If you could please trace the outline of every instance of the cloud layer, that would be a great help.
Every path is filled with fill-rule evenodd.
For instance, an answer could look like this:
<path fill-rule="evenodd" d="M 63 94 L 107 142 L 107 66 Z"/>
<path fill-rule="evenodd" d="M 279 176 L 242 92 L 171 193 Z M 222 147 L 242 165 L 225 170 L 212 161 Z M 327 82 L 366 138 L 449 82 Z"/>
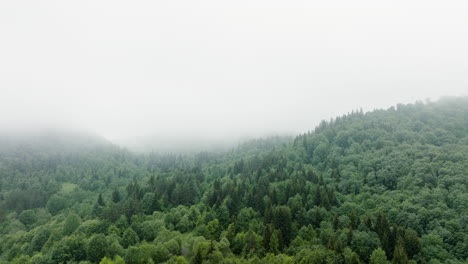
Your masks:
<path fill-rule="evenodd" d="M 463 1 L 309 1 L 188 1 L 39 1 L 1 1 L 0 9 L 0 125 L 4 128 L 11 126 L 30 127 L 60 125 L 89 129 L 114 140 L 151 134 L 173 137 L 191 135 L 221 138 L 227 136 L 256 136 L 274 133 L 297 133 L 313 129 L 319 121 L 360 108 L 365 110 L 449 95 L 465 95 L 468 87 L 468 5 Z"/>

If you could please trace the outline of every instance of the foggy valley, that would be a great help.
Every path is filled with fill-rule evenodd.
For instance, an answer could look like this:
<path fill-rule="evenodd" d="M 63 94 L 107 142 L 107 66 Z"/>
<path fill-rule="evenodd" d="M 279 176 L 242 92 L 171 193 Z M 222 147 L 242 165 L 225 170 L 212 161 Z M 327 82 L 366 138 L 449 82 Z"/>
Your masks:
<path fill-rule="evenodd" d="M 439 264 L 462 264 L 468 262 L 468 30 L 468 4 L 463 1 L 298 1 L 255 0 L 223 1 L 124 1 L 118 0 L 80 1 L 0 1 L 0 264 L 146 264 L 157 263 L 180 264 L 328 264 Z"/>

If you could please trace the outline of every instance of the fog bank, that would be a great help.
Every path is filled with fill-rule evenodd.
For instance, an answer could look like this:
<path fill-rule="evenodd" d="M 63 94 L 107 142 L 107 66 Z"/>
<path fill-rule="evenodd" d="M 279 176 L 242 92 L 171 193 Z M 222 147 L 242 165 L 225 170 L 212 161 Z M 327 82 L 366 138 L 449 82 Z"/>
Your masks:
<path fill-rule="evenodd" d="M 64 127 L 93 131 L 115 142 L 128 142 L 140 138 L 155 137 L 162 141 L 169 139 L 182 142 L 184 138 L 208 139 L 215 141 L 278 134 L 294 134 L 311 130 L 321 121 L 361 108 L 365 111 L 428 98 L 434 100 L 444 95 L 465 95 L 468 88 L 468 4 L 464 1 L 336 1 L 332 2 L 245 0 L 231 2 L 217 1 L 52 1 L 1 1 L 0 10 L 0 127 L 4 129 L 14 127 L 24 130 L 40 127 Z"/>

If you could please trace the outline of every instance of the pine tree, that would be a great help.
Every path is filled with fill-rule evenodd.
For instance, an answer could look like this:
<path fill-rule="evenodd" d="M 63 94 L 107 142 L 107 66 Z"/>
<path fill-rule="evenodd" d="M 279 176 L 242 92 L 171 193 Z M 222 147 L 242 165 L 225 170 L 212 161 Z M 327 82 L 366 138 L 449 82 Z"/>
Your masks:
<path fill-rule="evenodd" d="M 347 233 L 347 237 L 346 235 L 347 239 L 347 244 L 350 245 L 353 239 L 353 230 L 351 229 L 350 228 L 348 232 Z"/>
<path fill-rule="evenodd" d="M 271 204 L 272 203 L 268 203 L 266 206 L 264 214 L 265 223 L 272 223 L 273 221 L 273 210 Z"/>
<path fill-rule="evenodd" d="M 388 256 L 392 256 L 393 254 L 394 242 L 394 232 L 390 229 L 390 225 L 388 220 L 383 212 L 379 212 L 377 215 L 376 222 L 374 227 L 374 231 L 378 234 L 380 240 L 383 248 Z"/>
<path fill-rule="evenodd" d="M 361 262 L 358 255 L 355 253 L 354 252 L 351 258 L 351 264 L 361 264 Z"/>
<path fill-rule="evenodd" d="M 404 243 L 403 238 L 399 237 L 398 236 L 397 241 L 394 251 L 393 258 L 393 263 L 396 264 L 408 264 L 408 257 L 406 251 L 404 247 Z"/>
<path fill-rule="evenodd" d="M 201 249 L 198 249 L 195 255 L 192 259 L 191 264 L 201 264 L 203 263 L 203 259 L 201 251 Z"/>
<path fill-rule="evenodd" d="M 410 229 L 406 229 L 408 230 L 405 230 L 404 239 L 404 246 L 409 258 L 411 259 L 412 257 L 420 252 L 422 248 L 421 243 L 417 234 L 415 230 Z"/>
<path fill-rule="evenodd" d="M 100 206 L 105 206 L 105 203 L 102 197 L 102 193 L 100 193 L 98 197 L 97 204 Z"/>
<path fill-rule="evenodd" d="M 335 215 L 333 218 L 333 230 L 336 230 L 334 231 L 341 229 L 340 218 L 339 220 L 338 215 Z"/>
<path fill-rule="evenodd" d="M 274 230 L 270 239 L 269 243 L 268 247 L 269 245 L 270 252 L 272 252 L 274 254 L 279 254 L 281 248 L 280 245 L 280 234 L 278 230 Z"/>
<path fill-rule="evenodd" d="M 285 206 L 280 206 L 275 208 L 274 213 L 274 226 L 281 231 L 282 239 L 281 244 L 284 246 L 289 246 L 290 240 L 291 240 L 292 228 L 292 220 L 290 208 Z"/>
<path fill-rule="evenodd" d="M 119 189 L 115 189 L 112 194 L 112 200 L 115 204 L 116 203 L 120 202 L 121 199 L 120 194 L 118 190 Z"/>
<path fill-rule="evenodd" d="M 331 235 L 328 240 L 327 245 L 327 249 L 333 250 L 334 252 L 335 248 L 336 240 L 334 236 L 335 235 Z"/>
<path fill-rule="evenodd" d="M 273 233 L 273 227 L 271 224 L 267 224 L 264 231 L 263 236 L 263 238 L 262 243 L 264 248 L 266 252 L 271 252 L 270 249 L 270 243 L 271 237 Z"/>
<path fill-rule="evenodd" d="M 349 215 L 350 221 L 350 228 L 353 229 L 357 229 L 357 228 L 359 225 L 360 220 L 356 213 L 354 209 L 351 212 L 350 217 Z"/>
<path fill-rule="evenodd" d="M 372 253 L 370 257 L 370 264 L 388 264 L 390 263 L 387 259 L 385 252 L 382 248 L 376 248 Z"/>

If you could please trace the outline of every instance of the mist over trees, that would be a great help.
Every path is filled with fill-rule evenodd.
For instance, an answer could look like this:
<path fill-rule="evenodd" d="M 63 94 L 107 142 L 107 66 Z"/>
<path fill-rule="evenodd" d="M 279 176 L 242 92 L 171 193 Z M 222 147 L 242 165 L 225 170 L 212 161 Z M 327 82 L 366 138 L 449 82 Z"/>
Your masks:
<path fill-rule="evenodd" d="M 369 112 L 356 111 L 321 123 L 314 130 L 292 138 L 273 137 L 248 141 L 228 151 L 182 154 L 136 153 L 112 144 L 98 137 L 64 134 L 45 137 L 0 137 L 0 263 L 269 263 L 379 263 L 465 263 L 468 259 L 468 98 L 446 98 L 435 102 L 396 105 L 388 109 Z"/>

